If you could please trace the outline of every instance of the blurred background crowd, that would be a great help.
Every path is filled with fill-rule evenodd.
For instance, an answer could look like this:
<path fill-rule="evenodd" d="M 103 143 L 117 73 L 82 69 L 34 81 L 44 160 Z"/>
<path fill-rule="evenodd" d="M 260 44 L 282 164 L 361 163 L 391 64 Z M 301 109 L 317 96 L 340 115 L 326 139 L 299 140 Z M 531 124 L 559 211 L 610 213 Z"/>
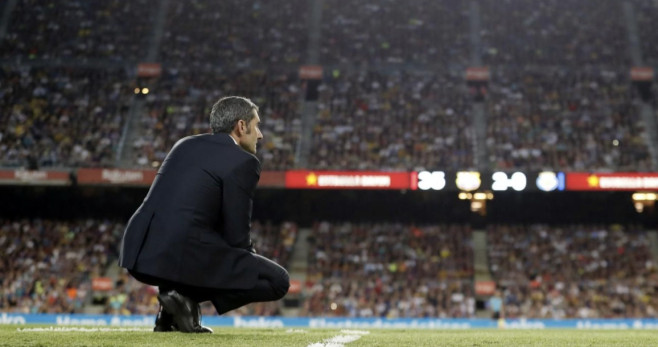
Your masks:
<path fill-rule="evenodd" d="M 180 137 L 208 132 L 208 114 L 213 103 L 223 95 L 241 95 L 251 98 L 260 108 L 264 137 L 257 151 L 264 171 L 282 171 L 290 169 L 404 171 L 419 170 L 656 171 L 656 102 L 642 97 L 628 76 L 631 67 L 658 63 L 657 1 L 572 0 L 378 1 L 334 0 L 315 1 L 211 0 L 173 1 L 164 0 L 98 1 L 16 0 L 1 4 L 4 21 L 0 26 L 0 167 L 35 169 L 90 167 L 157 168 Z M 300 243 L 300 227 L 293 221 L 254 221 L 252 230 L 258 252 L 289 268 L 294 253 L 302 254 L 306 278 L 296 296 L 303 316 L 396 317 L 475 317 L 480 306 L 474 288 L 475 254 L 486 257 L 489 272 L 500 292 L 504 317 L 560 318 L 658 317 L 658 274 L 647 228 L 635 225 L 496 223 L 485 226 L 486 248 L 474 249 L 474 229 L 467 224 L 418 225 L 393 221 L 354 222 L 346 215 L 343 221 L 316 220 Z M 0 213 L 0 312 L 80 313 L 91 304 L 107 314 L 153 314 L 157 312 L 156 288 L 141 284 L 116 268 L 115 261 L 125 220 L 14 218 Z M 478 91 L 465 81 L 464 72 L 469 66 L 489 66 L 491 80 Z M 281 303 L 256 303 L 229 313 L 238 315 L 281 315 Z M 322 65 L 325 71 L 317 83 L 300 78 L 298 71 L 301 65 Z M 138 63 L 161 63 L 159 77 L 138 76 Z M 93 290 L 93 278 L 111 278 L 111 289 Z M 216 314 L 211 306 L 203 304 L 204 315 Z"/>

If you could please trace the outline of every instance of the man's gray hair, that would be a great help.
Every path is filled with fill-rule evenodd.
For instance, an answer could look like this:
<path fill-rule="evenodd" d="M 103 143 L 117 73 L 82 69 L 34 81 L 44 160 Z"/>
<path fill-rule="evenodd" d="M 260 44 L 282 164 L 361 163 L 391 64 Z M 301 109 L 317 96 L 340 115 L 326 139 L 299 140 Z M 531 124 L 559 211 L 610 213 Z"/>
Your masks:
<path fill-rule="evenodd" d="M 253 110 L 258 111 L 258 107 L 250 100 L 248 98 L 236 96 L 221 97 L 213 106 L 210 115 L 210 126 L 213 133 L 230 133 L 233 129 L 239 120 L 243 120 L 248 124 L 254 117 Z"/>

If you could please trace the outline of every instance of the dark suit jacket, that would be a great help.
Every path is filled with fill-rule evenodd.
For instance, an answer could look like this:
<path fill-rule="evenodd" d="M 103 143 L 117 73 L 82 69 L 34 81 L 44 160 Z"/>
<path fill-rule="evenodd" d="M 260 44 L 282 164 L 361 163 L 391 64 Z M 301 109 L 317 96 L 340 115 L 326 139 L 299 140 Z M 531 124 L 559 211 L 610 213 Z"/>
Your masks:
<path fill-rule="evenodd" d="M 257 278 L 256 263 L 253 255 L 247 250 L 251 243 L 250 237 L 252 202 L 253 195 L 260 176 L 260 164 L 257 158 L 236 145 L 229 135 L 221 133 L 196 135 L 184 138 L 176 143 L 164 161 L 144 201 L 127 224 L 122 240 L 119 265 L 129 270 L 188 285 L 212 288 L 233 288 L 244 289 L 254 287 Z"/>

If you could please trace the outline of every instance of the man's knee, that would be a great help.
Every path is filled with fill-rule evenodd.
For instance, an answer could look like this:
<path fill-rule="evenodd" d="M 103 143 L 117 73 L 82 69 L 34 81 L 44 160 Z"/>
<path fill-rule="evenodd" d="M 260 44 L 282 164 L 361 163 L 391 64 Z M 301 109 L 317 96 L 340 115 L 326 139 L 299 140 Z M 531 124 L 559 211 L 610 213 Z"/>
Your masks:
<path fill-rule="evenodd" d="M 278 296 L 277 300 L 283 298 L 287 293 L 289 289 L 290 285 L 290 281 L 289 274 L 284 270 L 273 284 L 275 294 Z"/>

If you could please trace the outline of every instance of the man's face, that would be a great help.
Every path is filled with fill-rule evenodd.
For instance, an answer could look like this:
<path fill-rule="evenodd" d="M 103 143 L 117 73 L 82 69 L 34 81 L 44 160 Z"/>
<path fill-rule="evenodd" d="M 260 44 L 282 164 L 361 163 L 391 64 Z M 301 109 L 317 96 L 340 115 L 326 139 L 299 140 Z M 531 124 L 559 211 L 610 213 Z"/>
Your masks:
<path fill-rule="evenodd" d="M 256 153 L 258 140 L 262 139 L 263 136 L 259 128 L 260 119 L 258 114 L 256 110 L 253 110 L 254 118 L 246 125 L 246 131 L 242 135 L 239 142 L 240 146 L 245 150 L 255 155 Z"/>

